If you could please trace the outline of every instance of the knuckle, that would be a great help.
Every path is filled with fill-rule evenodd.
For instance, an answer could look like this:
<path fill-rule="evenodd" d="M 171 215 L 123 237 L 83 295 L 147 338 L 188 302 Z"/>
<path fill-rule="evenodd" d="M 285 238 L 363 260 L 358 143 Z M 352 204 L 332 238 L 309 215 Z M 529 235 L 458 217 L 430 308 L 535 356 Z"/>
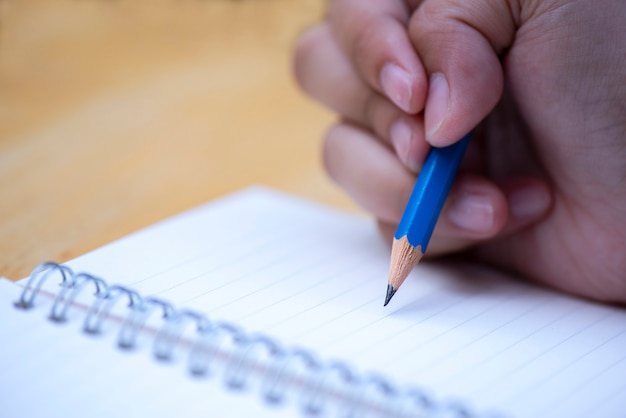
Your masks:
<path fill-rule="evenodd" d="M 314 56 L 314 52 L 322 40 L 322 26 L 316 26 L 302 33 L 297 39 L 294 48 L 293 71 L 297 84 L 306 92 L 310 92 L 311 82 L 312 60 Z"/>
<path fill-rule="evenodd" d="M 359 68 L 363 68 L 367 66 L 367 62 L 366 57 L 368 57 L 375 53 L 377 46 L 380 42 L 380 35 L 377 30 L 377 25 L 369 24 L 366 22 L 356 31 L 352 41 L 352 46 L 350 54 L 351 59 Z"/>
<path fill-rule="evenodd" d="M 341 158 L 339 155 L 340 153 L 340 139 L 342 135 L 343 127 L 341 124 L 336 124 L 329 128 L 324 136 L 322 146 L 322 163 L 326 171 L 332 180 L 337 181 L 337 165 Z"/>

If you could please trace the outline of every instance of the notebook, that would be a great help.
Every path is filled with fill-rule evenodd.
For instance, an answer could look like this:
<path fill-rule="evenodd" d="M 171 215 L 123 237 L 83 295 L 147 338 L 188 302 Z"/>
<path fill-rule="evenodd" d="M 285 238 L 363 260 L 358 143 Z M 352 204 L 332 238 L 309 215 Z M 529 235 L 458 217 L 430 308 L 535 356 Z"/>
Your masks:
<path fill-rule="evenodd" d="M 249 188 L 201 206 L 130 235 L 62 265 L 44 264 L 19 284 L 0 279 L 0 417 L 133 417 L 266 417 L 331 416 L 358 417 L 624 417 L 626 409 L 626 310 L 560 294 L 474 264 L 448 261 L 420 263 L 388 306 L 383 308 L 390 251 L 371 220 L 264 188 Z"/>

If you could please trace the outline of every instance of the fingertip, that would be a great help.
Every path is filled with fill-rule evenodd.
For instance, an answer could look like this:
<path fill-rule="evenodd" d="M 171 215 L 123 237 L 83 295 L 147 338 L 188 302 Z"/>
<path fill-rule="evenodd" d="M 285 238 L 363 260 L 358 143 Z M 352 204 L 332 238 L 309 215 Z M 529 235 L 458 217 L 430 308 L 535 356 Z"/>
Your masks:
<path fill-rule="evenodd" d="M 389 130 L 389 139 L 400 161 L 412 172 L 416 174 L 420 171 L 427 154 L 430 148 L 424 140 L 423 131 L 423 123 L 422 118 L 403 116 L 392 123 Z"/>
<path fill-rule="evenodd" d="M 390 141 L 398 157 L 402 163 L 408 166 L 409 164 L 408 160 L 411 143 L 415 141 L 415 130 L 411 123 L 403 117 L 401 117 L 392 124 L 389 130 L 389 135 Z"/>
<path fill-rule="evenodd" d="M 496 235 L 503 229 L 508 217 L 508 210 L 506 197 L 496 185 L 483 178 L 472 175 L 466 174 L 457 178 L 444 209 L 443 223 L 439 231 L 449 236 L 454 235 L 463 238 L 487 239 Z"/>
<path fill-rule="evenodd" d="M 428 98 L 428 102 L 425 113 L 426 141 L 432 145 L 439 146 L 450 145 L 446 143 L 441 143 L 441 140 L 437 134 L 440 129 L 442 124 L 446 117 L 450 107 L 449 86 L 445 75 L 440 72 L 435 72 L 430 76 Z"/>
<path fill-rule="evenodd" d="M 548 185 L 545 181 L 537 178 L 522 178 L 512 180 L 503 185 L 497 185 L 484 178 L 467 174 L 459 177 L 452 188 L 448 201 L 445 206 L 439 228 L 438 233 L 447 237 L 454 237 L 458 239 L 465 239 L 469 238 L 482 241 L 498 236 L 505 236 L 520 230 L 541 220 L 549 213 L 553 201 L 552 194 Z"/>
<path fill-rule="evenodd" d="M 482 177 L 465 173 L 460 173 L 453 186 L 437 223 L 430 243 L 426 252 L 427 256 L 437 256 L 462 251 L 482 243 L 500 234 L 507 222 L 508 215 L 507 202 L 504 193 L 493 183 Z"/>
<path fill-rule="evenodd" d="M 536 178 L 525 178 L 523 179 L 517 179 L 506 184 L 504 188 L 507 198 L 511 216 L 511 222 L 528 224 L 527 223 L 536 221 L 541 218 L 548 212 L 552 205 L 552 195 L 548 186 L 544 181 Z"/>
<path fill-rule="evenodd" d="M 498 32 L 491 31 L 492 21 L 484 17 L 498 17 L 503 13 L 499 6 L 489 5 L 484 1 L 472 8 L 468 2 L 453 8 L 444 6 L 446 2 L 426 2 L 413 16 L 409 25 L 410 36 L 416 48 L 426 71 L 429 75 L 429 84 L 425 107 L 425 119 L 426 139 L 431 145 L 440 147 L 449 145 L 457 141 L 474 128 L 491 112 L 498 102 L 502 94 L 504 82 L 504 73 L 495 46 L 500 50 L 510 44 L 514 27 L 504 23 L 498 27 Z"/>
<path fill-rule="evenodd" d="M 425 77 L 421 74 L 416 74 L 416 71 L 412 71 L 406 70 L 399 65 L 393 62 L 388 62 L 382 65 L 379 78 L 380 88 L 385 96 L 400 109 L 409 114 L 415 114 L 419 112 L 423 109 L 425 100 Z"/>
<path fill-rule="evenodd" d="M 458 141 L 479 124 L 493 109 L 501 98 L 503 90 L 503 74 L 498 62 L 492 56 L 480 62 L 467 60 L 465 71 L 455 67 L 448 75 L 441 72 L 435 72 L 430 77 L 428 95 L 424 111 L 425 131 L 425 139 L 431 145 L 437 147 L 448 146 Z M 467 76 L 472 73 L 477 75 Z"/>

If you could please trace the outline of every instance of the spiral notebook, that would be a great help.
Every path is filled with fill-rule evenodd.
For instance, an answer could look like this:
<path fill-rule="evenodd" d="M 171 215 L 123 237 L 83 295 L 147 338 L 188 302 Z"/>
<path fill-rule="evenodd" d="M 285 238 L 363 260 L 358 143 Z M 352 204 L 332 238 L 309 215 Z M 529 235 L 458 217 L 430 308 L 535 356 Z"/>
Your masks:
<path fill-rule="evenodd" d="M 625 417 L 626 405 L 626 311 L 556 293 L 472 264 L 424 262 L 417 267 L 389 306 L 382 308 L 390 253 L 371 220 L 262 188 L 249 188 L 151 226 L 62 265 L 44 263 L 19 284 L 0 279 L 0 417 L 134 417 L 267 417 L 328 416 L 361 417 Z"/>

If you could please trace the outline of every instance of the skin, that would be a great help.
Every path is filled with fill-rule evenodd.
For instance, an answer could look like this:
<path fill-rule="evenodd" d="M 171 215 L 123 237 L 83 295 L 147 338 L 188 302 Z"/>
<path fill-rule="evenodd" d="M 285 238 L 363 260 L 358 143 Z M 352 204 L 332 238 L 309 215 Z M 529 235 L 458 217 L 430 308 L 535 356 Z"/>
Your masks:
<path fill-rule="evenodd" d="M 427 253 L 428 257 L 460 252 L 484 263 L 511 270 L 527 278 L 581 296 L 607 302 L 626 303 L 626 30 L 626 2 L 619 0 L 422 0 L 424 1 L 330 0 L 327 19 L 300 36 L 295 53 L 295 76 L 305 92 L 338 114 L 340 121 L 329 130 L 324 141 L 324 163 L 331 177 L 378 220 L 383 235 L 391 238 L 429 147 L 449 145 L 477 126 L 462 167 L 434 233 Z"/>

